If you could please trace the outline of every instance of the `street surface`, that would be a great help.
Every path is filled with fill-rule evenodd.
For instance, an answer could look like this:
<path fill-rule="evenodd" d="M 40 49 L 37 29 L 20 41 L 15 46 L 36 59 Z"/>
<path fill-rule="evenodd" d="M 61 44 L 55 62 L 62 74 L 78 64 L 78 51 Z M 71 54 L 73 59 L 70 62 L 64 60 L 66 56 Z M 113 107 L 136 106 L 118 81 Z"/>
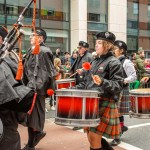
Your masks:
<path fill-rule="evenodd" d="M 89 144 L 87 140 L 86 135 L 82 130 L 76 131 L 72 131 L 72 127 L 60 126 L 55 124 L 54 121 L 55 111 L 50 110 L 46 115 L 45 132 L 46 130 L 47 134 L 45 138 L 41 140 L 41 142 L 37 145 L 36 149 L 39 150 L 89 150 Z M 129 130 L 125 133 L 124 133 L 122 137 L 122 141 L 120 145 L 116 147 L 113 148 L 116 150 L 150 150 L 150 119 L 143 119 L 129 118 L 129 116 L 125 116 L 125 123 L 129 128 Z M 19 131 L 21 135 L 22 147 L 24 146 L 24 145 L 27 141 L 27 131 L 25 127 L 21 126 L 19 126 Z M 111 138 L 106 140 L 111 141 Z"/>

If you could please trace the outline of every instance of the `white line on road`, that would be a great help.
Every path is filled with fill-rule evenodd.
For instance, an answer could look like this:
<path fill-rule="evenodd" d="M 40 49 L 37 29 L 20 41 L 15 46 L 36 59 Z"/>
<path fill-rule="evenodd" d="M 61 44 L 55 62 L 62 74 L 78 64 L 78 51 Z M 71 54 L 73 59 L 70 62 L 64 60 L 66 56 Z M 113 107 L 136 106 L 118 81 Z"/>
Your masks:
<path fill-rule="evenodd" d="M 150 124 L 150 123 L 143 123 L 145 124 L 141 124 L 130 126 L 128 126 L 129 129 L 141 127 L 145 126 L 149 126 Z"/>
<path fill-rule="evenodd" d="M 120 142 L 122 143 L 118 145 L 118 146 L 127 150 L 144 150 L 139 148 L 124 142 Z"/>

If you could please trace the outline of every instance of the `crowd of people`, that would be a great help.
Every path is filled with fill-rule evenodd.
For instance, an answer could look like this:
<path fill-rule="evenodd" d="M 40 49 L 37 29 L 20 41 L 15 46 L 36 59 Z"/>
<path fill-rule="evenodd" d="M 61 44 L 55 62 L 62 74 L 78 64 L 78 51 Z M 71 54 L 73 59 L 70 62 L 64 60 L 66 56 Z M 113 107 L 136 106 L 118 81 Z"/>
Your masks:
<path fill-rule="evenodd" d="M 0 117 L 5 127 L 2 139 L 0 142 L 0 148 L 10 150 L 21 150 L 20 137 L 17 129 L 20 122 L 17 116 L 23 116 L 23 121 L 25 121 L 28 132 L 28 142 L 22 150 L 35 150 L 36 145 L 46 136 L 46 132 L 44 131 L 45 115 L 45 98 L 49 97 L 50 101 L 50 106 L 54 108 L 55 104 L 56 96 L 48 96 L 46 91 L 49 89 L 53 89 L 55 94 L 56 86 L 55 81 L 72 77 L 76 79 L 76 85 L 70 88 L 89 90 L 95 90 L 99 92 L 100 99 L 99 102 L 99 110 L 100 122 L 97 127 L 85 127 L 83 128 L 87 135 L 90 146 L 90 150 L 113 150 L 112 146 L 120 145 L 121 139 L 121 135 L 129 129 L 125 124 L 124 115 L 129 113 L 130 105 L 129 90 L 137 88 L 149 81 L 150 62 L 144 58 L 144 51 L 142 50 L 138 51 L 138 53 L 131 54 L 131 58 L 127 56 L 128 50 L 127 45 L 124 41 L 116 40 L 116 36 L 111 32 L 99 32 L 96 36 L 95 50 L 92 54 L 88 51 L 89 45 L 86 41 L 79 41 L 77 48 L 70 55 L 69 51 L 62 53 L 59 47 L 54 56 L 52 52 L 45 44 L 47 37 L 46 33 L 43 29 L 39 28 L 30 35 L 30 42 L 31 46 L 23 58 L 23 76 L 21 82 L 15 82 L 15 76 L 11 68 L 9 73 L 15 84 L 9 86 L 12 92 L 12 96 L 5 97 L 0 95 Z M 19 99 L 19 104 L 23 98 L 19 96 L 24 94 L 24 98 L 30 91 L 34 91 L 34 97 L 32 93 L 32 98 L 36 97 L 36 100 L 31 114 L 23 112 L 11 110 L 2 104 L 6 103 L 10 101 Z M 18 94 L 18 91 L 12 91 L 20 84 L 30 89 L 29 90 L 25 89 L 26 93 Z M 0 31 L 0 42 L 2 44 L 7 34 L 7 30 L 1 26 Z M 1 80 L 13 83 L 9 81 L 1 62 L 0 66 L 1 72 Z M 82 65 L 84 62 L 88 62 L 92 65 L 90 71 L 82 69 Z M 37 42 L 40 48 L 38 54 L 33 53 L 37 45 Z M 104 137 L 113 139 L 111 143 L 108 143 Z M 7 90 L 1 88 L 0 94 L 5 91 L 7 94 Z M 78 129 L 80 128 L 76 127 L 74 128 Z"/>

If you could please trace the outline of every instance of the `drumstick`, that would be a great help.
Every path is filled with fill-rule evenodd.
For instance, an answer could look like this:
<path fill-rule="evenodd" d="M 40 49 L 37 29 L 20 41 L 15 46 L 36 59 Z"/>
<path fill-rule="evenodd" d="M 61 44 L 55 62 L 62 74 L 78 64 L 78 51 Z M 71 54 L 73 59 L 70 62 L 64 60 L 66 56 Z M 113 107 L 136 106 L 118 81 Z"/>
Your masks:
<path fill-rule="evenodd" d="M 70 78 L 77 74 L 78 72 L 76 70 L 76 72 L 69 76 L 68 78 Z"/>
<path fill-rule="evenodd" d="M 82 65 L 81 71 L 82 70 L 86 70 L 87 71 L 91 69 L 91 64 L 88 62 L 84 62 Z M 70 78 L 78 73 L 77 70 L 75 73 L 68 77 L 69 78 Z"/>

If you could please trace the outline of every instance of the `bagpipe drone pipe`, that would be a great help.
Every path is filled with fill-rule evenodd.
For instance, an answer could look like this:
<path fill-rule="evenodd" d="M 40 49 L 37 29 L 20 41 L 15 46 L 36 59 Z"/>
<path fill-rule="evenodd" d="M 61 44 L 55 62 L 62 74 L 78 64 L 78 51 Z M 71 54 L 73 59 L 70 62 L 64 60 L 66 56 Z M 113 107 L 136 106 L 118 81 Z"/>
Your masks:
<path fill-rule="evenodd" d="M 21 29 L 20 29 L 23 25 L 20 21 L 22 20 L 25 14 L 30 6 L 34 1 L 35 4 L 35 0 L 31 0 L 28 5 L 24 8 L 19 17 L 17 21 L 11 30 L 10 30 L 5 38 L 3 43 L 1 47 L 0 48 L 0 107 L 3 108 L 4 108 L 18 112 L 23 112 L 31 114 L 36 98 L 37 93 L 35 93 L 35 89 L 32 89 L 28 87 L 23 84 L 22 80 L 16 80 L 16 74 L 18 66 L 19 59 L 13 50 L 13 49 L 15 45 L 21 37 L 22 36 L 24 35 L 24 31 Z M 17 59 L 14 58 L 16 57 Z"/>

